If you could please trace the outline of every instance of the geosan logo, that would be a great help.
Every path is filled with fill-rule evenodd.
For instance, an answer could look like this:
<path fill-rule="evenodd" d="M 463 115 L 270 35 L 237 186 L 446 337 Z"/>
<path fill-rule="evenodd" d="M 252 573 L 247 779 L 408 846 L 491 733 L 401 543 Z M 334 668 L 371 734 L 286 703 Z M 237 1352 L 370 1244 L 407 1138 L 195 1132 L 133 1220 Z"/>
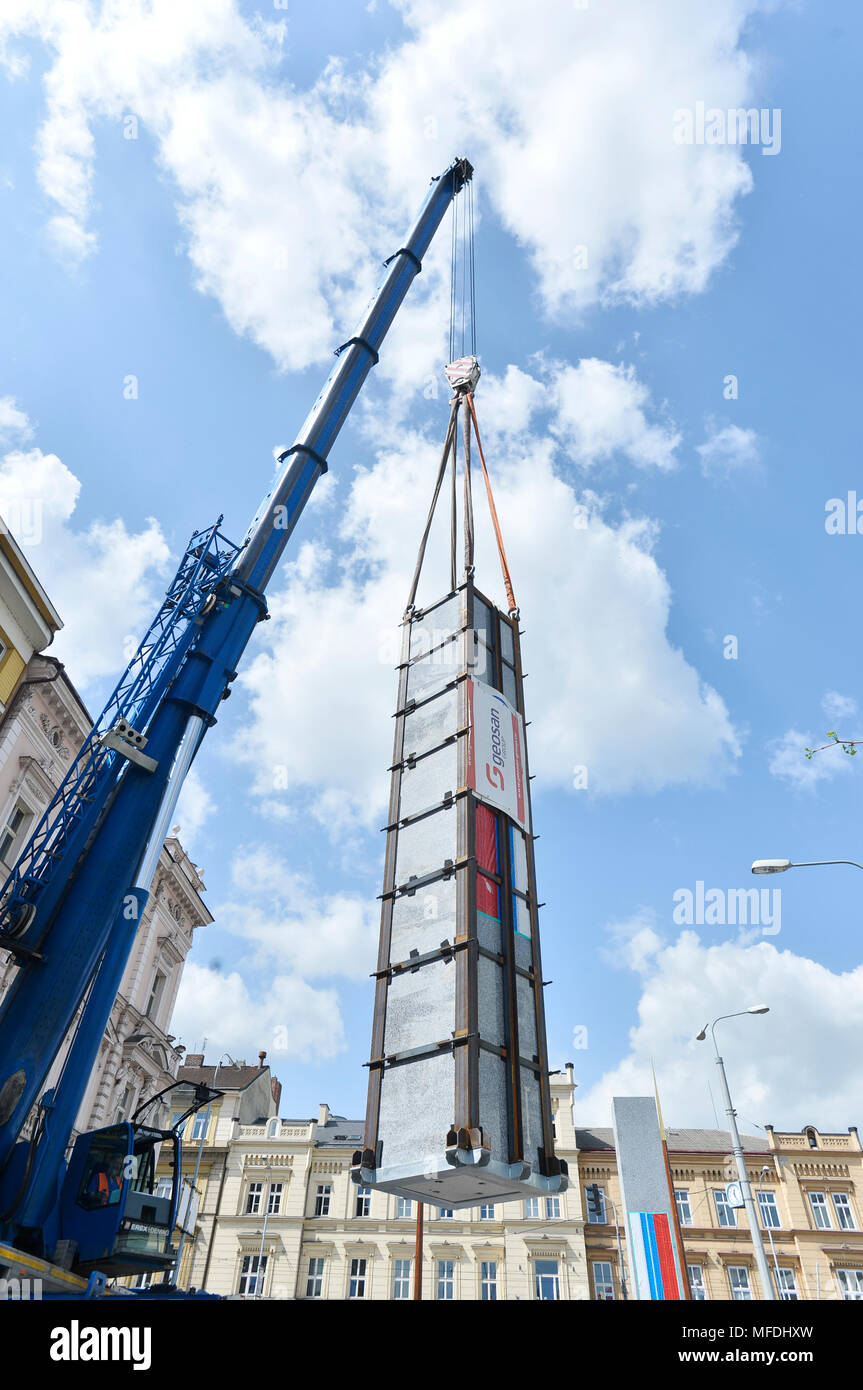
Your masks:
<path fill-rule="evenodd" d="M 492 758 L 493 766 L 487 762 L 485 766 L 487 780 L 491 786 L 505 790 L 505 781 L 502 769 L 505 765 L 505 746 L 501 729 L 500 717 L 497 707 L 493 704 L 490 711 L 490 729 Z"/>
<path fill-rule="evenodd" d="M 467 680 L 468 734 L 466 779 L 468 787 L 488 804 L 502 811 L 525 830 L 529 828 L 529 815 L 524 768 L 522 716 L 509 703 L 502 693 L 473 677 Z"/>

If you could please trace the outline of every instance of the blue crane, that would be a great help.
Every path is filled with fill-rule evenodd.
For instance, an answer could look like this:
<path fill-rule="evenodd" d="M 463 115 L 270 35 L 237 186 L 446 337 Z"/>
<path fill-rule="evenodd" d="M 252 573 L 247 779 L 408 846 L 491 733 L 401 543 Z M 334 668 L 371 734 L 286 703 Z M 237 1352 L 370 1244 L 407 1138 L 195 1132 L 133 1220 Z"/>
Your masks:
<path fill-rule="evenodd" d="M 59 1240 L 74 1242 L 76 1269 L 121 1274 L 169 1268 L 182 1162 L 178 1129 L 166 1131 L 134 1121 L 78 1136 L 67 1166 L 64 1155 L 126 965 L 185 775 L 235 678 L 241 658 L 258 622 L 267 617 L 265 589 L 319 477 L 326 472 L 328 455 L 450 203 L 474 172 L 466 159 L 457 159 L 434 180 L 403 246 L 385 262 L 386 275 L 353 336 L 336 351 L 337 362 L 292 446 L 277 454 L 277 474 L 239 547 L 225 538 L 219 521 L 193 535 L 156 617 L 0 892 L 0 946 L 15 954 L 19 968 L 0 1010 L 0 1240 L 48 1259 Z M 174 1145 L 173 1194 L 164 1198 L 153 1195 L 153 1152 L 165 1140 Z M 57 1085 L 41 1094 L 53 1063 L 71 1028 L 75 1028 Z M 195 1104 L 205 1104 L 214 1094 L 203 1088 Z"/>

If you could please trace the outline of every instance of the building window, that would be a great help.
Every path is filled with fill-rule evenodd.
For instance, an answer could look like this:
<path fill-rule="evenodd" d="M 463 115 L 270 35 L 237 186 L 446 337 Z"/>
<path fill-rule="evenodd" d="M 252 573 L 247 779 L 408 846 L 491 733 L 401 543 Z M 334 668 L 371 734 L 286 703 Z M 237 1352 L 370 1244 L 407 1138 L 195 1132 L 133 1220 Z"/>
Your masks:
<path fill-rule="evenodd" d="M 316 1190 L 314 1212 L 314 1217 L 324 1217 L 329 1215 L 332 1190 L 332 1184 L 318 1184 Z"/>
<path fill-rule="evenodd" d="M 713 1193 L 719 1227 L 736 1227 L 736 1210 L 729 1205 L 725 1189 L 715 1189 Z"/>
<path fill-rule="evenodd" d="M 191 1136 L 192 1140 L 202 1140 L 206 1137 L 209 1121 L 209 1117 L 208 1113 L 199 1111 L 195 1114 L 192 1126 Z"/>
<path fill-rule="evenodd" d="M 837 1268 L 835 1272 L 843 1300 L 850 1301 L 863 1301 L 863 1269 L 851 1269 Z"/>
<path fill-rule="evenodd" d="M 258 1296 L 259 1288 L 262 1289 L 266 1274 L 268 1256 L 249 1255 L 243 1257 L 238 1291 L 241 1296 Z"/>
<path fill-rule="evenodd" d="M 480 1268 L 481 1301 L 496 1301 L 498 1285 L 497 1278 L 497 1261 L 482 1261 Z"/>
<path fill-rule="evenodd" d="M 280 1214 L 281 1204 L 283 1187 L 283 1183 L 271 1183 L 269 1189 L 267 1207 L 267 1214 L 272 1215 Z"/>
<path fill-rule="evenodd" d="M 158 1198 L 164 1198 L 171 1199 L 173 1191 L 173 1179 L 170 1177 L 160 1177 L 157 1181 L 154 1195 Z"/>
<path fill-rule="evenodd" d="M 306 1288 L 306 1298 L 321 1298 L 323 1288 L 324 1258 L 318 1257 L 309 1260 Z"/>
<path fill-rule="evenodd" d="M 366 1294 L 367 1262 L 366 1258 L 353 1258 L 350 1263 L 349 1299 L 364 1299 Z"/>
<path fill-rule="evenodd" d="M 13 865 L 23 842 L 33 814 L 23 803 L 18 802 L 12 810 L 0 834 L 0 857 L 9 867 Z"/>
<path fill-rule="evenodd" d="M 263 1182 L 251 1182 L 248 1187 L 245 1214 L 256 1214 L 260 1211 L 263 1189 Z"/>
<path fill-rule="evenodd" d="M 410 1299 L 411 1295 L 410 1281 L 411 1259 L 395 1259 L 393 1270 L 393 1300 L 405 1300 Z"/>
<path fill-rule="evenodd" d="M 454 1269 L 455 1265 L 453 1260 L 437 1260 L 437 1300 L 449 1301 L 454 1299 Z"/>
<path fill-rule="evenodd" d="M 690 1226 L 693 1224 L 690 1200 L 689 1191 L 685 1189 L 675 1189 L 674 1193 L 678 1219 L 680 1226 Z"/>
<path fill-rule="evenodd" d="M 855 1230 L 856 1226 L 849 1195 L 845 1193 L 832 1193 L 832 1200 L 839 1229 L 848 1230 Z"/>
<path fill-rule="evenodd" d="M 493 1202 L 480 1205 L 480 1220 L 489 1220 L 493 1221 L 495 1218 L 495 1210 Z"/>
<path fill-rule="evenodd" d="M 440 1207 L 438 1210 L 438 1219 L 453 1219 L 454 1215 L 454 1209 L 446 1207 Z"/>
<path fill-rule="evenodd" d="M 831 1229 L 831 1221 L 825 1193 L 821 1192 L 810 1192 L 809 1197 L 814 1219 L 815 1227 L 819 1229 Z"/>
<path fill-rule="evenodd" d="M 152 1271 L 136 1274 L 132 1279 L 130 1287 L 137 1289 L 149 1288 L 154 1275 Z"/>
<path fill-rule="evenodd" d="M 357 1188 L 355 1213 L 355 1217 L 368 1217 L 370 1214 L 371 1189 L 367 1187 L 361 1186 Z"/>
<path fill-rule="evenodd" d="M 545 1204 L 546 1208 L 546 1219 L 559 1219 L 561 1215 L 560 1196 L 552 1196 L 546 1198 Z"/>
<path fill-rule="evenodd" d="M 758 1201 L 762 1224 L 766 1228 L 780 1228 L 779 1214 L 775 1194 L 771 1192 L 758 1192 Z"/>
<path fill-rule="evenodd" d="M 809 1145 L 812 1148 L 818 1148 L 818 1143 L 817 1136 L 813 1128 L 807 1128 L 806 1133 Z"/>
<path fill-rule="evenodd" d="M 687 1269 L 691 1299 L 694 1301 L 706 1301 L 706 1292 L 703 1274 L 703 1267 L 699 1265 L 688 1266 Z"/>
<path fill-rule="evenodd" d="M 535 1197 L 531 1197 L 524 1200 L 524 1213 L 525 1219 L 534 1220 L 539 1220 L 539 1198 Z"/>
<path fill-rule="evenodd" d="M 753 1301 L 748 1268 L 744 1266 L 729 1266 L 727 1270 L 733 1301 Z"/>
<path fill-rule="evenodd" d="M 788 1268 L 775 1268 L 773 1272 L 778 1298 L 783 1301 L 798 1301 L 799 1297 L 797 1289 L 794 1271 Z"/>
<path fill-rule="evenodd" d="M 595 1261 L 592 1265 L 594 1289 L 594 1298 L 598 1301 L 613 1301 L 615 1296 L 611 1263 Z"/>
<path fill-rule="evenodd" d="M 145 1012 L 146 1018 L 153 1018 L 160 1002 L 166 980 L 166 976 L 162 973 L 157 971 L 155 975 Z"/>
<path fill-rule="evenodd" d="M 535 1262 L 535 1296 L 538 1301 L 556 1301 L 560 1299 L 558 1260 L 538 1259 Z"/>
<path fill-rule="evenodd" d="M 397 1197 L 396 1202 L 396 1219 L 409 1219 L 412 1215 L 412 1200 L 401 1197 Z"/>
<path fill-rule="evenodd" d="M 125 1088 L 123 1096 L 117 1111 L 115 1123 L 122 1123 L 126 1118 L 131 1108 L 134 1095 L 134 1087 L 128 1084 Z"/>

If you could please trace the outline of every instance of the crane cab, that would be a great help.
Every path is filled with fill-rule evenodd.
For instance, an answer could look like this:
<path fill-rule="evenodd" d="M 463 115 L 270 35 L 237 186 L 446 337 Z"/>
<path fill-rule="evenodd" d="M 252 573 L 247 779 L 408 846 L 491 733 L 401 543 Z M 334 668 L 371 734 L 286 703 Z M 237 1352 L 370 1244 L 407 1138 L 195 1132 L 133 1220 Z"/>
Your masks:
<path fill-rule="evenodd" d="M 75 1143 L 60 1197 L 60 1235 L 77 1246 L 74 1268 L 83 1274 L 96 1268 L 110 1277 L 167 1270 L 172 1265 L 175 1255 L 172 1238 L 179 1194 L 178 1184 L 181 1171 L 181 1141 L 177 1133 L 126 1122 L 80 1135 Z M 155 1170 L 160 1145 L 173 1144 L 173 1175 L 169 1192 L 163 1195 L 156 1189 Z"/>

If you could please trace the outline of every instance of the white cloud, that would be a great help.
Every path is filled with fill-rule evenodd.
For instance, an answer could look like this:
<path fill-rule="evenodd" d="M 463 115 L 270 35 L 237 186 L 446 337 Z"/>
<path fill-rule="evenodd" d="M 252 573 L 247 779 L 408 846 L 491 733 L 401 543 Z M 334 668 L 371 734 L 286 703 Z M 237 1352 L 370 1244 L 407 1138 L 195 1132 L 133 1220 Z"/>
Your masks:
<path fill-rule="evenodd" d="M 767 746 L 769 754 L 769 770 L 771 774 L 783 780 L 798 790 L 812 791 L 819 781 L 827 781 L 850 770 L 848 756 L 837 746 L 826 748 L 807 759 L 805 750 L 821 746 L 826 741 L 823 737 L 815 738 L 810 734 L 791 729 L 780 737 L 770 741 Z"/>
<path fill-rule="evenodd" d="M 697 447 L 702 471 L 705 476 L 728 476 L 738 470 L 754 468 L 760 461 L 759 439 L 754 430 L 733 425 L 720 426 L 714 419 L 708 422 L 708 431 L 706 441 Z"/>
<path fill-rule="evenodd" d="M 34 433 L 26 413 L 17 407 L 14 399 L 10 396 L 0 398 L 0 444 L 6 446 L 14 440 L 19 446 L 30 439 Z"/>
<path fill-rule="evenodd" d="M 733 768 L 740 747 L 725 705 L 667 638 L 670 603 L 669 585 L 651 553 L 655 528 L 645 520 L 609 525 L 555 468 L 552 440 L 525 432 L 500 443 L 491 462 L 500 519 L 527 632 L 524 643 L 532 768 L 543 785 L 570 786 L 573 765 L 587 765 L 591 790 L 613 793 L 716 781 Z M 339 559 L 315 544 L 303 546 L 271 602 L 272 621 L 259 633 L 263 648 L 239 679 L 251 702 L 251 714 L 234 746 L 235 755 L 255 770 L 257 794 L 271 799 L 276 772 L 292 798 L 306 799 L 325 824 L 343 829 L 354 817 L 372 827 L 384 809 L 391 746 L 389 712 L 395 707 L 398 628 L 430 493 L 438 446 L 409 430 L 368 469 L 358 469 L 344 505 L 338 538 L 346 548 Z M 476 484 L 477 572 L 484 586 L 502 602 L 496 554 L 480 483 Z M 433 530 L 419 598 L 424 603 L 448 591 L 446 536 Z M 528 419 L 532 409 L 517 405 L 513 415 Z"/>
<path fill-rule="evenodd" d="M 38 34 L 51 53 L 45 79 L 46 115 L 37 142 L 40 182 L 57 209 L 49 233 L 67 255 L 82 257 L 94 249 L 92 193 L 96 119 L 121 123 L 132 112 L 154 142 L 159 163 L 173 182 L 199 286 L 217 297 L 231 325 L 266 348 L 280 365 L 295 368 L 327 356 L 339 332 L 345 333 L 372 286 L 372 260 L 394 248 L 417 202 L 417 170 L 438 173 L 460 149 L 475 161 L 484 206 L 500 219 L 530 258 L 545 308 L 552 317 L 574 313 L 599 300 L 655 301 L 701 290 L 736 242 L 736 206 L 753 181 L 739 149 L 729 146 L 681 146 L 673 139 L 674 111 L 708 94 L 723 107 L 747 106 L 756 77 L 741 44 L 744 27 L 760 0 L 719 0 L 693 25 L 686 0 L 579 7 L 566 0 L 547 0 L 541 26 L 520 0 L 397 0 L 405 31 L 365 72 L 349 77 L 334 59 L 309 88 L 287 85 L 280 71 L 285 25 L 245 18 L 232 0 L 187 10 L 170 2 L 96 8 L 70 0 L 5 5 L 0 36 L 13 66 L 25 55 L 12 36 Z M 440 239 L 398 325 L 383 371 L 414 387 L 435 368 L 440 329 L 430 330 L 429 300 L 438 326 L 446 296 L 446 249 Z M 483 55 L 466 76 L 451 54 L 467 48 Z"/>
<path fill-rule="evenodd" d="M 231 865 L 232 885 L 238 896 L 219 904 L 215 912 L 219 925 L 254 948 L 256 962 L 309 979 L 337 975 L 365 980 L 374 968 L 378 935 L 379 910 L 374 898 L 340 893 L 322 893 L 306 876 L 286 870 L 283 853 L 260 844 L 239 849 Z"/>
<path fill-rule="evenodd" d="M 822 699 L 821 704 L 822 710 L 828 718 L 837 720 L 855 718 L 858 713 L 858 703 L 853 697 L 844 695 L 835 691 L 827 691 Z"/>
<path fill-rule="evenodd" d="M 169 568 L 170 553 L 158 522 L 150 517 L 140 531 L 130 531 L 122 519 L 93 521 L 88 527 L 75 528 L 74 516 L 82 484 L 55 454 L 45 454 L 36 447 L 28 450 L 12 449 L 0 458 L 0 515 L 21 545 L 65 623 L 50 650 L 67 664 L 71 680 L 82 687 L 106 675 L 119 675 L 127 658 L 129 633 L 136 633 L 135 645 L 149 623 L 161 597 L 157 582 Z M 23 412 L 6 407 L 5 416 L 24 440 L 32 432 Z"/>
<path fill-rule="evenodd" d="M 855 1042 L 863 1025 L 863 966 L 839 975 L 816 962 L 765 942 L 749 946 L 734 942 L 705 946 L 694 931 L 683 931 L 676 941 L 655 952 L 640 972 L 644 980 L 636 1024 L 630 1033 L 628 1054 L 576 1099 L 578 1124 L 610 1124 L 612 1096 L 653 1094 L 651 1059 L 655 1064 L 663 1112 L 667 1125 L 715 1126 L 714 1103 L 722 1128 L 725 1122 L 710 1037 L 701 1044 L 693 1039 L 705 1022 L 762 1002 L 770 1006 L 768 1015 L 738 1018 L 719 1024 L 716 1033 L 743 1132 L 757 1133 L 756 1125 L 798 1129 L 809 1123 L 841 1132 L 860 1118 L 848 1110 L 849 1098 L 863 1093 L 863 1054 Z"/>
<path fill-rule="evenodd" d="M 609 945 L 600 947 L 600 951 L 604 959 L 615 968 L 630 969 L 640 974 L 647 972 L 656 954 L 662 947 L 663 941 L 656 929 L 656 914 L 653 909 L 640 908 L 632 917 L 623 921 L 608 924 L 605 929 L 609 939 Z"/>
<path fill-rule="evenodd" d="M 586 465 L 607 461 L 619 452 L 638 467 L 654 466 L 666 470 L 675 465 L 674 454 L 682 436 L 671 426 L 648 423 L 644 409 L 650 405 L 650 394 L 646 386 L 637 379 L 634 368 L 589 358 L 581 360 L 577 366 L 559 366 L 553 378 L 556 413 L 551 427 L 554 435 L 572 453 L 574 462 Z"/>
<path fill-rule="evenodd" d="M 217 1056 L 224 1052 L 251 1063 L 261 1049 L 268 1051 L 268 1063 L 277 1075 L 279 1058 L 305 1062 L 329 1060 L 344 1050 L 344 1030 L 336 992 L 331 989 L 316 989 L 290 974 L 277 974 L 253 994 L 236 970 L 227 974 L 188 960 L 185 965 L 171 1023 L 175 1035 L 190 1051 L 206 1036 L 208 1055 Z"/>

